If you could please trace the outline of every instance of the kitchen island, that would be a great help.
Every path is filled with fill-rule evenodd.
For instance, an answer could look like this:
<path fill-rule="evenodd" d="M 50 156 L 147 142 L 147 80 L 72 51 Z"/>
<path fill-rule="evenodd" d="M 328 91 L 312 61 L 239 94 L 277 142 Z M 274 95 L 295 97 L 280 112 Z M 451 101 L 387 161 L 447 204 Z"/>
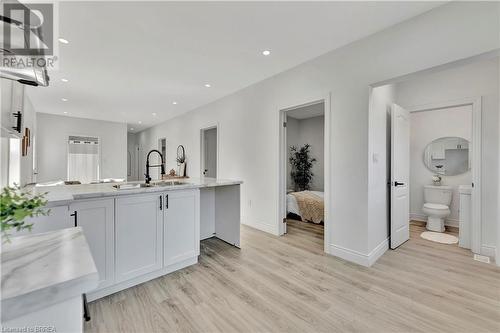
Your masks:
<path fill-rule="evenodd" d="M 150 187 L 136 182 L 121 184 L 106 183 L 102 184 L 68 185 L 36 187 L 32 189 L 33 193 L 47 193 L 47 206 L 52 211 L 48 217 L 38 217 L 34 220 L 33 232 L 40 232 L 77 226 L 82 228 L 91 250 L 99 275 L 98 287 L 86 294 L 89 301 L 96 299 L 197 263 L 200 249 L 200 240 L 212 237 L 216 237 L 236 247 L 240 246 L 240 181 L 206 178 L 204 179 L 187 179 L 180 181 L 169 181 L 153 182 Z"/>

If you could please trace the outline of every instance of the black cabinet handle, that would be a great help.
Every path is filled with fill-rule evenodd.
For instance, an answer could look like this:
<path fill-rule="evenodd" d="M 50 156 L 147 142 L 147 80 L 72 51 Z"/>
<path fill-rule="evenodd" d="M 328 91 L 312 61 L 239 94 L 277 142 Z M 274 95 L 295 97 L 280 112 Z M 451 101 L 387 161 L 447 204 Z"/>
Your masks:
<path fill-rule="evenodd" d="M 21 133 L 22 115 L 23 114 L 19 111 L 13 113 L 13 116 L 17 118 L 16 122 L 16 126 L 13 127 L 13 129 L 19 133 Z"/>
<path fill-rule="evenodd" d="M 166 203 L 166 209 L 170 208 L 169 207 L 168 193 L 165 197 Z"/>
<path fill-rule="evenodd" d="M 75 212 L 74 213 L 69 215 L 73 217 L 74 217 L 74 226 L 76 227 L 78 226 L 77 221 L 77 217 L 78 219 L 77 215 L 77 211 L 73 211 Z"/>
<path fill-rule="evenodd" d="M 163 210 L 163 198 L 161 194 L 159 198 L 160 200 L 160 210 Z"/>
<path fill-rule="evenodd" d="M 402 182 L 395 181 L 394 184 L 394 186 L 402 186 L 406 183 Z"/>

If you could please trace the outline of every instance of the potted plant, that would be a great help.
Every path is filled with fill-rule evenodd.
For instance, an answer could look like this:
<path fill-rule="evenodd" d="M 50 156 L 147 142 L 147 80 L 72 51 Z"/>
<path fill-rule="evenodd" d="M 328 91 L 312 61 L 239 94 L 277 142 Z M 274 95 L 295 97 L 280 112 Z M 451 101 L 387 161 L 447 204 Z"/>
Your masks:
<path fill-rule="evenodd" d="M 0 195 L 0 207 L 1 231 L 3 242 L 9 242 L 10 230 L 20 231 L 26 229 L 31 230 L 32 224 L 24 222 L 27 217 L 33 217 L 43 215 L 47 216 L 51 211 L 43 208 L 47 202 L 44 198 L 46 194 L 33 195 L 20 189 L 20 187 L 16 186 L 14 187 L 4 187 Z"/>
<path fill-rule="evenodd" d="M 295 146 L 290 146 L 290 155 L 289 160 L 291 167 L 291 178 L 294 183 L 295 191 L 302 191 L 310 189 L 310 184 L 314 175 L 312 171 L 312 167 L 314 162 L 316 162 L 316 159 L 310 156 L 310 144 L 306 144 L 299 148 Z"/>

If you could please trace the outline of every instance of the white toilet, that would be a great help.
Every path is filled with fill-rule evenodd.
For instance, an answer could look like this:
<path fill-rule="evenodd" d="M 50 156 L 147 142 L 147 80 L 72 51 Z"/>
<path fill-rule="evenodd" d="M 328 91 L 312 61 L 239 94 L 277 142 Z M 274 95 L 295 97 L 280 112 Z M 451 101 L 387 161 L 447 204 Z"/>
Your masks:
<path fill-rule="evenodd" d="M 424 188 L 424 202 L 423 211 L 428 217 L 426 228 L 431 231 L 438 232 L 445 232 L 444 222 L 445 218 L 449 216 L 451 212 L 449 207 L 452 199 L 452 187 L 448 186 L 440 186 L 426 185 Z"/>

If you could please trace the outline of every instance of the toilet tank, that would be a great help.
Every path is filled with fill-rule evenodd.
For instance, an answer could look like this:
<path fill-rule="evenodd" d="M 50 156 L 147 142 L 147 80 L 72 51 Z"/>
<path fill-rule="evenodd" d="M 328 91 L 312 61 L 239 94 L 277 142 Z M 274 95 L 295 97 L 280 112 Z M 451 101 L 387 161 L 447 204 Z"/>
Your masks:
<path fill-rule="evenodd" d="M 453 190 L 451 186 L 441 186 L 425 185 L 424 188 L 424 199 L 425 203 L 434 203 L 449 206 L 451 202 Z"/>

